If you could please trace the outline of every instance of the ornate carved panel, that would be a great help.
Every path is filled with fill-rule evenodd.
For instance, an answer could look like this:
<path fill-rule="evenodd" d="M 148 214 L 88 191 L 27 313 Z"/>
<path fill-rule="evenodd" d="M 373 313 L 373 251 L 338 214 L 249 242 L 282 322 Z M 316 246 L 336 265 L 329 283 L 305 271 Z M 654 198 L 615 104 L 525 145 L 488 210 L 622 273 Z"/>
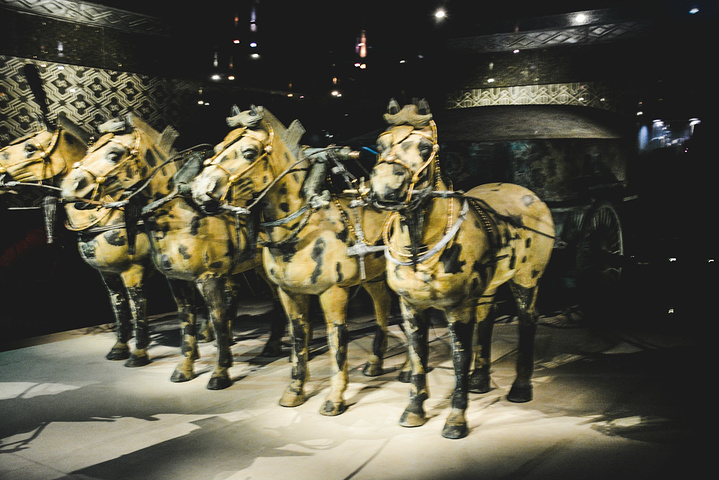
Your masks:
<path fill-rule="evenodd" d="M 137 114 L 157 128 L 161 128 L 176 121 L 187 106 L 193 103 L 191 96 L 197 92 L 197 86 L 184 81 L 154 77 L 145 75 L 48 62 L 41 62 L 14 57 L 0 56 L 0 99 L 0 145 L 5 145 L 14 138 L 24 135 L 35 128 L 35 116 L 40 112 L 23 72 L 23 65 L 30 62 L 37 65 L 52 115 L 63 112 L 76 123 L 93 131 L 105 119 L 131 111 Z"/>

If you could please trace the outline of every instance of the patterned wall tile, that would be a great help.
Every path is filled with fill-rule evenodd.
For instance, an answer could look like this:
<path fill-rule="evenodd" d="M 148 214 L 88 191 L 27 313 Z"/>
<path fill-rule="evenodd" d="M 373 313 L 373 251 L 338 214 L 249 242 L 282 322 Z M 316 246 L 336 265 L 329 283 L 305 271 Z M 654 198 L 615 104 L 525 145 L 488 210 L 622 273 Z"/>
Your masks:
<path fill-rule="evenodd" d="M 27 62 L 37 65 L 52 115 L 63 112 L 73 121 L 95 132 L 96 127 L 106 119 L 127 112 L 134 112 L 156 128 L 160 129 L 176 120 L 181 112 L 191 103 L 187 101 L 188 92 L 196 92 L 198 87 L 190 82 L 154 77 L 138 74 L 26 59 L 0 55 L 0 145 L 4 146 L 15 138 L 24 135 L 35 128 L 35 116 L 40 112 L 23 72 L 23 67 Z"/>

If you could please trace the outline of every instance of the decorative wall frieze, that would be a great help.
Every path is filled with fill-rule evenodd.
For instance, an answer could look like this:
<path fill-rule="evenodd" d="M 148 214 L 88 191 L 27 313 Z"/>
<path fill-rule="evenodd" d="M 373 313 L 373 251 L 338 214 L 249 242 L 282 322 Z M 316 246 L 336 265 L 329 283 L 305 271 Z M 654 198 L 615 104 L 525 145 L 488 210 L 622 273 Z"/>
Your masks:
<path fill-rule="evenodd" d="M 451 109 L 485 106 L 510 105 L 568 105 L 583 106 L 616 111 L 618 106 L 611 89 L 607 86 L 597 82 L 588 82 L 584 83 L 565 83 L 469 89 L 454 91 L 447 96 L 446 108 Z"/>
<path fill-rule="evenodd" d="M 101 5 L 79 1 L 67 0 L 0 0 L 0 9 L 4 8 L 75 23 L 87 25 L 111 28 L 134 33 L 158 35 L 166 35 L 170 32 L 168 25 L 158 18 Z"/>
<path fill-rule="evenodd" d="M 585 25 L 565 28 L 525 31 L 449 39 L 446 44 L 450 49 L 475 53 L 483 53 L 535 49 L 571 45 L 582 45 L 621 40 L 638 36 L 645 34 L 650 26 L 650 22 L 641 19 L 621 22 L 593 25 Z"/>
<path fill-rule="evenodd" d="M 0 55 L 0 78 L 4 79 L 0 84 L 0 146 L 6 145 L 15 138 L 25 135 L 37 128 L 36 117 L 41 111 L 23 74 L 23 67 L 27 62 L 37 65 L 52 118 L 61 112 L 74 122 L 90 131 L 95 131 L 97 126 L 105 120 L 124 113 L 133 112 L 158 129 L 170 124 L 175 124 L 177 119 L 187 114 L 187 106 L 193 104 L 193 96 L 197 91 L 197 86 L 189 82 L 131 73 L 50 62 L 44 62 Z"/>

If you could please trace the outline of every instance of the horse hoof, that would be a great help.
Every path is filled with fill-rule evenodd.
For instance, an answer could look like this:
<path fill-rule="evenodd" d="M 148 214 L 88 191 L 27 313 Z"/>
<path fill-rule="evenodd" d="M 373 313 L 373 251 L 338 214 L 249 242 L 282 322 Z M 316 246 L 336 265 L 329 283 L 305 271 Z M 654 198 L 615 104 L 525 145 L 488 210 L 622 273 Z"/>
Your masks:
<path fill-rule="evenodd" d="M 227 388 L 232 385 L 232 381 L 229 377 L 225 376 L 213 376 L 210 380 L 207 385 L 207 389 L 212 390 L 221 390 Z"/>
<path fill-rule="evenodd" d="M 363 368 L 363 375 L 370 377 L 381 376 L 384 372 L 382 365 L 378 363 L 367 362 Z"/>
<path fill-rule="evenodd" d="M 402 383 L 410 383 L 411 372 L 407 371 L 401 371 L 398 377 L 398 381 Z"/>
<path fill-rule="evenodd" d="M 280 399 L 279 404 L 284 407 L 296 407 L 304 404 L 306 400 L 305 396 L 303 392 L 298 393 L 294 391 L 287 389 L 284 393 Z"/>
<path fill-rule="evenodd" d="M 449 439 L 457 439 L 465 437 L 468 433 L 468 429 L 464 410 L 457 408 L 452 408 L 452 410 L 446 421 L 442 432 L 442 436 Z"/>
<path fill-rule="evenodd" d="M 113 347 L 110 352 L 106 355 L 106 359 L 112 361 L 125 360 L 130 357 L 130 352 L 128 347 Z"/>
<path fill-rule="evenodd" d="M 421 426 L 425 424 L 427 420 L 423 412 L 419 413 L 405 410 L 402 415 L 399 422 L 400 426 L 411 428 L 417 427 Z"/>
<path fill-rule="evenodd" d="M 510 402 L 517 403 L 525 403 L 531 401 L 533 398 L 533 388 L 531 384 L 527 385 L 520 385 L 514 384 L 510 390 L 509 395 L 508 393 L 507 398 Z"/>
<path fill-rule="evenodd" d="M 470 377 L 469 384 L 469 391 L 473 393 L 478 393 L 480 394 L 487 393 L 491 390 L 490 379 L 488 376 L 482 375 L 474 375 Z"/>
<path fill-rule="evenodd" d="M 129 359 L 125 362 L 124 366 L 126 367 L 133 368 L 140 367 L 148 365 L 151 361 L 147 354 L 140 355 L 132 354 Z"/>
<path fill-rule="evenodd" d="M 326 400 L 326 401 L 320 410 L 320 413 L 325 416 L 336 416 L 341 414 L 347 409 L 346 404 L 342 401 L 338 402 L 334 402 L 330 400 Z"/>
<path fill-rule="evenodd" d="M 442 433 L 442 437 L 450 439 L 458 439 L 466 437 L 468 434 L 468 429 L 466 424 L 451 424 L 447 423 L 444 427 Z"/>
<path fill-rule="evenodd" d="M 192 380 L 194 376 L 193 372 L 189 372 L 182 370 L 176 369 L 173 373 L 170 379 L 172 383 L 181 383 L 186 382 Z"/>

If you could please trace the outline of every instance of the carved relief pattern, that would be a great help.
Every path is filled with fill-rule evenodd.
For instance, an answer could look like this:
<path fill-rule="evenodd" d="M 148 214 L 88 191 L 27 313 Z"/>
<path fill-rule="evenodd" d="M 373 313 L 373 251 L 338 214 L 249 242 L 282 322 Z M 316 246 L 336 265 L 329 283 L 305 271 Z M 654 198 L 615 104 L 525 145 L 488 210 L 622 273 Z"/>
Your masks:
<path fill-rule="evenodd" d="M 193 103 L 188 97 L 197 88 L 186 82 L 131 73 L 98 69 L 72 65 L 38 61 L 0 55 L 0 126 L 0 145 L 5 146 L 13 139 L 33 131 L 36 127 L 35 118 L 40 112 L 23 72 L 23 64 L 34 63 L 38 68 L 47 99 L 52 118 L 60 112 L 65 113 L 73 122 L 95 132 L 97 126 L 108 118 L 129 112 L 135 113 L 152 125 L 160 129 L 178 119 L 184 107 Z"/>
<path fill-rule="evenodd" d="M 0 0 L 0 6 L 6 8 L 33 13 L 38 15 L 82 24 L 113 28 L 130 32 L 161 35 L 166 35 L 168 31 L 167 25 L 159 19 L 145 15 L 126 11 L 105 6 L 69 0 Z"/>
<path fill-rule="evenodd" d="M 571 83 L 501 87 L 468 89 L 456 91 L 448 95 L 446 107 L 451 109 L 501 105 L 571 105 L 586 106 L 610 110 L 614 110 L 615 106 L 610 100 L 608 88 L 598 83 L 590 82 L 588 83 Z"/>

